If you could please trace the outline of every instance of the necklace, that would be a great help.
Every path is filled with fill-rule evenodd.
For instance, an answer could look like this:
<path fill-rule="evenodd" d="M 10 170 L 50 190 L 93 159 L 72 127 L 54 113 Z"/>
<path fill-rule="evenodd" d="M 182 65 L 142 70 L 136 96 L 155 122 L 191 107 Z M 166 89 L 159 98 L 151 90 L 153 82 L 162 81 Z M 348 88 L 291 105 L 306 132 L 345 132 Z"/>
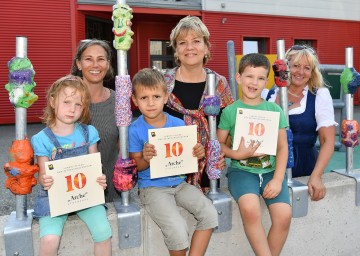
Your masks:
<path fill-rule="evenodd" d="M 181 75 L 181 65 L 178 70 L 179 70 L 179 78 L 181 82 L 186 83 L 183 79 Z M 202 69 L 204 76 L 204 80 L 206 80 L 206 73 L 204 69 Z"/>
<path fill-rule="evenodd" d="M 294 93 L 292 93 L 288 88 L 288 93 L 293 96 L 297 98 L 300 98 L 302 96 L 302 92 L 300 95 L 298 95 Z"/>

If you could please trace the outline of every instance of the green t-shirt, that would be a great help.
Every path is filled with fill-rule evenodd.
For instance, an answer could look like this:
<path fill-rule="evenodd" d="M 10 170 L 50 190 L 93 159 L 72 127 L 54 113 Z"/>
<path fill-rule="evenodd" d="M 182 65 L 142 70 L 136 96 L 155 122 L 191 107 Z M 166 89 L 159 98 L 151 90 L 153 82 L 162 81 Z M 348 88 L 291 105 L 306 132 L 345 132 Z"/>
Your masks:
<path fill-rule="evenodd" d="M 231 137 L 231 141 L 233 144 L 237 108 L 244 108 L 249 109 L 271 111 L 276 112 L 280 112 L 279 125 L 279 129 L 288 127 L 288 123 L 285 115 L 283 111 L 277 104 L 272 102 L 268 102 L 264 100 L 258 105 L 254 106 L 246 105 L 240 100 L 235 101 L 235 102 L 223 109 L 218 127 L 220 129 L 229 131 Z M 244 170 L 253 173 L 260 174 L 269 172 L 274 171 L 275 167 L 275 156 L 265 156 L 260 159 L 256 157 L 257 158 L 251 158 L 244 160 L 231 160 L 231 167 L 238 169 Z M 231 172 L 231 169 L 228 170 Z"/>

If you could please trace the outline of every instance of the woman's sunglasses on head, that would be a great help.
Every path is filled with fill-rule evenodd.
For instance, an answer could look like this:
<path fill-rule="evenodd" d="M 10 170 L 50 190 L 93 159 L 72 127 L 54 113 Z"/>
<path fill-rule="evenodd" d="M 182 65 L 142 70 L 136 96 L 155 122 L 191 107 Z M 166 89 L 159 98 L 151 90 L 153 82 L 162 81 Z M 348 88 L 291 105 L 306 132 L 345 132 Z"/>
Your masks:
<path fill-rule="evenodd" d="M 291 45 L 290 51 L 294 50 L 298 50 L 297 51 L 306 49 L 310 51 L 312 54 L 316 56 L 317 55 L 315 50 L 312 47 L 304 45 L 293 45 L 292 47 Z"/>

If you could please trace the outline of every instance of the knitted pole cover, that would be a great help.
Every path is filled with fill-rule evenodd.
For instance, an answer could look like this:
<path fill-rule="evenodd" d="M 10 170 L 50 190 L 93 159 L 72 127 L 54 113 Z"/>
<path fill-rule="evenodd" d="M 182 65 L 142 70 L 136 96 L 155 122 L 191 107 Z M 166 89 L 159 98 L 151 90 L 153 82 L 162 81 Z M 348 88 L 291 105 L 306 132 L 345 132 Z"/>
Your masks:
<path fill-rule="evenodd" d="M 138 176 L 137 171 L 136 164 L 135 160 L 134 160 L 130 158 L 126 158 L 128 159 L 118 159 L 115 165 L 114 170 L 113 182 L 115 189 L 121 192 L 129 191 L 130 190 L 136 185 Z"/>
<path fill-rule="evenodd" d="M 121 126 L 128 126 L 131 124 L 132 116 L 131 107 L 131 103 L 129 99 L 131 97 L 132 91 L 132 86 L 131 82 L 130 77 L 129 75 L 125 75 L 121 76 L 116 76 L 116 80 L 115 84 L 116 88 L 116 93 L 115 112 L 116 124 L 118 127 Z"/>
<path fill-rule="evenodd" d="M 343 120 L 342 123 L 342 130 L 341 135 L 342 141 L 341 139 L 342 144 L 346 146 L 347 147 L 353 147 L 353 148 L 358 145 L 359 145 L 359 141 L 358 137 L 359 133 L 359 126 L 357 121 L 355 120 Z"/>
<path fill-rule="evenodd" d="M 288 84 L 288 69 L 287 64 L 284 60 L 280 59 L 279 59 L 275 61 L 272 67 L 273 67 L 274 74 L 275 80 L 275 84 L 279 87 L 286 87 Z"/>
<path fill-rule="evenodd" d="M 221 171 L 218 167 L 217 165 L 219 158 L 221 150 L 219 141 L 217 140 L 209 140 L 207 144 L 207 150 L 206 155 L 207 153 L 207 162 L 206 171 L 209 178 L 209 179 L 214 180 L 219 179 L 221 175 Z"/>

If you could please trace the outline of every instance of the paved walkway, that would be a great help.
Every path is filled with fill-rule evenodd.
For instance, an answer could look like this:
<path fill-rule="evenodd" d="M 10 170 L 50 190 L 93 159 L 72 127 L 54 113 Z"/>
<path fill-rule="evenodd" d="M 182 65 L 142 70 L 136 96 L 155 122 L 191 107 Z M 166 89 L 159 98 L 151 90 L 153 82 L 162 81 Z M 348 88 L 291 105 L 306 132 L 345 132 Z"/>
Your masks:
<path fill-rule="evenodd" d="M 0 128 L 0 163 L 2 168 L 7 161 L 8 163 L 8 150 L 12 142 L 15 138 L 15 125 L 2 125 Z M 0 215 L 7 215 L 15 210 L 15 196 L 11 192 L 11 191 L 5 188 L 5 182 L 6 178 L 5 174 L 1 171 L 0 178 L 0 193 L 1 197 L 0 202 Z M 332 170 L 341 169 L 346 169 L 346 153 L 343 149 L 342 151 L 335 151 L 330 162 L 327 167 L 325 171 L 328 172 Z M 30 138 L 44 127 L 44 125 L 36 123 L 37 124 L 27 124 L 27 133 Z M 354 153 L 353 169 L 360 169 L 360 147 L 356 147 Z M 33 193 L 27 196 L 28 200 L 28 209 L 32 209 L 33 202 L 34 196 L 38 190 L 39 186 L 33 187 Z M 354 118 L 360 122 L 360 106 L 355 106 L 354 111 Z M 340 117 L 340 111 L 336 110 L 336 121 L 341 124 L 340 120 L 345 119 Z M 343 114 L 345 115 L 345 109 Z"/>

